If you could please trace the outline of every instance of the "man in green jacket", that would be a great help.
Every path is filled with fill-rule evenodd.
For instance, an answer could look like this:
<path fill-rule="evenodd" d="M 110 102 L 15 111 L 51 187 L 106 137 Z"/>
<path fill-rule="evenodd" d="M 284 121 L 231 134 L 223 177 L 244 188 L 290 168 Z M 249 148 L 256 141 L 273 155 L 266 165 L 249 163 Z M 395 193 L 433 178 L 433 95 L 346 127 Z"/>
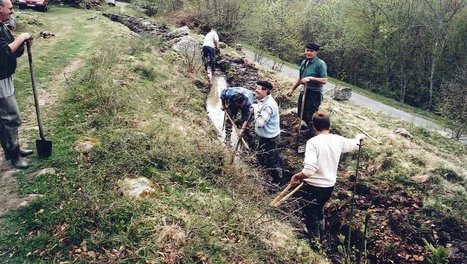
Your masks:
<path fill-rule="evenodd" d="M 304 103 L 302 120 L 305 121 L 311 135 L 313 137 L 315 132 L 312 123 L 312 117 L 315 112 L 317 112 L 322 101 L 322 97 L 323 85 L 327 83 L 327 67 L 324 61 L 317 57 L 317 54 L 320 48 L 316 43 L 306 44 L 304 53 L 306 58 L 302 62 L 300 66 L 299 77 L 292 88 L 288 91 L 287 95 L 291 96 L 297 87 L 303 83 L 304 87 L 300 93 L 298 101 L 298 115 L 302 114 L 302 100 L 305 100 Z M 305 98 L 303 98 L 305 93 Z"/>
<path fill-rule="evenodd" d="M 32 154 L 32 150 L 26 150 L 20 149 L 18 135 L 18 128 L 21 123 L 20 115 L 15 96 L 15 92 L 12 77 L 16 69 L 17 62 L 16 59 L 22 55 L 24 51 L 24 41 L 33 41 L 29 33 L 22 33 L 16 39 L 7 27 L 6 23 L 9 21 L 11 16 L 14 12 L 11 0 L 0 0 L 0 142 L 4 152 L 6 160 L 11 160 L 11 164 L 16 168 L 21 169 L 28 167 L 28 165 L 22 157 Z"/>

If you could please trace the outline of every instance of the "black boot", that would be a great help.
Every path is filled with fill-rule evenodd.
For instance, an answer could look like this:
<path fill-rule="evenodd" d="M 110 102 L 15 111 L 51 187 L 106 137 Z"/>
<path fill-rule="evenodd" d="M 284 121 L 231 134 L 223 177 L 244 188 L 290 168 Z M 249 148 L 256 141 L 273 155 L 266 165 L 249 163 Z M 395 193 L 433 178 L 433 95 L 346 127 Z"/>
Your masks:
<path fill-rule="evenodd" d="M 19 151 L 19 155 L 22 157 L 26 157 L 32 154 L 33 154 L 33 150 L 25 149 L 20 149 Z M 11 155 L 9 155 L 9 154 L 5 152 L 5 160 L 11 160 Z"/>
<path fill-rule="evenodd" d="M 11 159 L 11 162 L 12 166 L 18 169 L 24 169 L 28 167 L 29 166 L 27 162 L 19 155 L 15 156 L 17 157 Z"/>

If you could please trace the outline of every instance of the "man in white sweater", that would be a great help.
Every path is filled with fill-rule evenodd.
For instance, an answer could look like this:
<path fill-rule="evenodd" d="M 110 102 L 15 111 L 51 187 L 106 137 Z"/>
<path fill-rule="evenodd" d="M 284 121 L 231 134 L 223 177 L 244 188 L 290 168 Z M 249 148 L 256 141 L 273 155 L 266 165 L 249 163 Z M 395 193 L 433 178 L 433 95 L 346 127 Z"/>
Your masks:
<path fill-rule="evenodd" d="M 330 198 L 336 182 L 338 165 L 341 154 L 357 150 L 362 139 L 366 136 L 362 134 L 358 134 L 355 139 L 350 139 L 330 133 L 330 120 L 328 114 L 318 112 L 312 115 L 312 123 L 318 134 L 307 141 L 303 170 L 293 175 L 291 179 L 292 184 L 303 181 L 305 183 L 301 193 L 303 201 L 303 213 L 308 233 L 310 240 L 315 240 L 319 241 L 322 237 L 324 232 L 324 205 Z"/>
<path fill-rule="evenodd" d="M 206 34 L 206 35 L 203 42 L 202 51 L 202 57 L 204 64 L 205 70 L 207 71 L 209 65 L 211 70 L 211 74 L 214 74 L 215 69 L 216 57 L 216 48 L 218 48 L 219 37 L 217 33 L 214 28 L 211 28 L 210 32 Z"/>

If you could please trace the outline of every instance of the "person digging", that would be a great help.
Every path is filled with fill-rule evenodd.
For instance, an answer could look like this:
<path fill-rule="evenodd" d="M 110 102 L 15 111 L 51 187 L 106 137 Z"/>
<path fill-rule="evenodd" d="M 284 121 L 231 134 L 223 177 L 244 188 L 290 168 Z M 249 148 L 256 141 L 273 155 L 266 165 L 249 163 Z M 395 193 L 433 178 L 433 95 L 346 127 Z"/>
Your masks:
<path fill-rule="evenodd" d="M 307 141 L 303 169 L 299 172 L 293 175 L 290 181 L 291 185 L 297 184 L 303 182 L 303 187 L 299 193 L 301 197 L 304 219 L 309 239 L 312 246 L 323 238 L 325 224 L 324 211 L 324 205 L 330 198 L 336 182 L 338 165 L 341 154 L 354 151 L 359 148 L 360 141 L 366 137 L 364 134 L 357 134 L 354 140 L 330 133 L 330 121 L 329 117 L 326 113 L 316 112 L 312 117 L 313 126 L 316 131 L 316 136 Z"/>
<path fill-rule="evenodd" d="M 241 127 L 245 127 L 249 121 L 250 113 L 250 109 L 252 105 L 254 98 L 253 92 L 243 87 L 229 87 L 221 91 L 220 97 L 222 104 L 222 108 L 226 113 L 229 117 L 225 124 L 226 137 L 225 140 L 226 143 L 230 143 L 232 130 L 232 126 L 237 126 L 237 124 L 234 124 L 230 121 L 235 121 L 239 111 L 241 112 L 242 123 Z"/>

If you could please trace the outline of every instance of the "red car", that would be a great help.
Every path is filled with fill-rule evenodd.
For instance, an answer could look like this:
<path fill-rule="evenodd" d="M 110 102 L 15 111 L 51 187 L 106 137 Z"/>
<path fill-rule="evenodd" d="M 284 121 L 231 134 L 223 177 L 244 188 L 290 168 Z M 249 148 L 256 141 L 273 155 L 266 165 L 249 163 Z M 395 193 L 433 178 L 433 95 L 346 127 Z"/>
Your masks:
<path fill-rule="evenodd" d="M 18 0 L 18 3 L 19 9 L 31 8 L 35 8 L 40 11 L 44 12 L 48 10 L 48 6 L 49 0 Z"/>

